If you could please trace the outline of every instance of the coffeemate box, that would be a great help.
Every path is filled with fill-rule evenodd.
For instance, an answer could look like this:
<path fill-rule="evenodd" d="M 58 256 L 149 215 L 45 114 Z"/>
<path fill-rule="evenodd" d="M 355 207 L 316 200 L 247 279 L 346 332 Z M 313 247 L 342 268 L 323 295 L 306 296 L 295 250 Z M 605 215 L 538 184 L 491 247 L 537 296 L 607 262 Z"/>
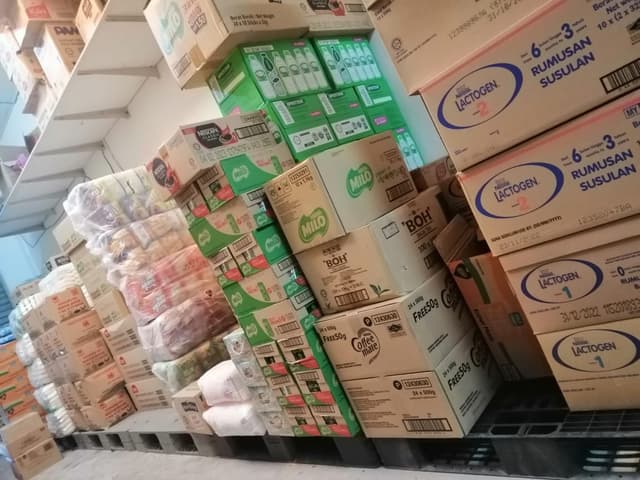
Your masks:
<path fill-rule="evenodd" d="M 393 136 L 387 132 L 370 137 L 320 153 L 291 169 L 267 184 L 265 190 L 275 213 L 294 253 L 298 253 L 356 230 L 415 197 L 417 193 Z"/>
<path fill-rule="evenodd" d="M 324 313 L 328 314 L 386 300 L 409 293 L 420 285 L 432 274 L 438 271 L 442 265 L 432 241 L 447 223 L 437 198 L 440 191 L 438 187 L 433 187 L 412 200 L 365 226 L 339 238 L 298 254 L 297 258 Z"/>
<path fill-rule="evenodd" d="M 464 190 L 482 232 L 494 255 L 498 256 L 632 215 L 640 211 L 638 160 L 640 153 L 637 128 L 640 124 L 640 92 L 635 92 L 549 132 L 515 149 L 481 164 L 459 175 Z"/>
<path fill-rule="evenodd" d="M 577 2 L 552 0 L 516 24 L 507 31 L 421 88 L 421 94 L 453 162 L 460 172 L 506 149 L 636 88 L 640 83 L 639 66 L 640 36 L 637 32 L 637 14 L 630 13 L 640 7 L 640 1 L 634 0 L 607 6 L 596 0 Z M 594 144 L 596 137 L 591 137 L 587 145 L 571 145 L 565 156 Z M 585 162 L 599 160 L 584 152 Z M 448 56 L 453 52 L 444 50 Z"/>
<path fill-rule="evenodd" d="M 538 338 L 556 379 L 571 410 L 581 410 L 634 409 L 640 407 L 640 318 L 539 335 Z"/>
<path fill-rule="evenodd" d="M 428 371 L 346 381 L 343 385 L 364 431 L 366 436 L 374 438 L 460 438 L 468 433 L 491 400 L 501 381 L 500 374 L 479 332 L 474 328 L 466 334 L 433 371 Z M 394 358 L 400 368 L 404 362 L 404 356 L 400 353 Z"/>
<path fill-rule="evenodd" d="M 539 245 L 500 258 L 512 287 L 535 333 L 558 331 L 640 316 L 640 216 L 634 216 L 620 221 Z"/>
<path fill-rule="evenodd" d="M 408 372 L 419 372 L 435 369 L 445 357 L 473 326 L 473 321 L 451 276 L 444 268 L 409 295 L 371 306 L 319 319 L 315 326 L 325 350 L 341 381 L 390 375 Z"/>

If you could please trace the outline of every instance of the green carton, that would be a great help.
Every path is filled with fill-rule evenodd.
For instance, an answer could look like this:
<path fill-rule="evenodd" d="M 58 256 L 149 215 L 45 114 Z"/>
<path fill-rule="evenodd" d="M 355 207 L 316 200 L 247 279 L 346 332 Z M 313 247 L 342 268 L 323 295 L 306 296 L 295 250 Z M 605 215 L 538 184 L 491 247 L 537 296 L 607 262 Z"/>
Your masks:
<path fill-rule="evenodd" d="M 355 90 L 363 106 L 367 117 L 376 133 L 382 132 L 403 126 L 405 123 L 404 118 L 400 109 L 394 98 L 390 88 L 384 79 L 379 79 L 374 81 L 369 81 L 355 87 Z"/>
<path fill-rule="evenodd" d="M 383 78 L 367 39 L 361 35 L 354 37 L 318 38 L 313 40 L 321 62 L 336 89 L 357 85 L 364 82 Z"/>
<path fill-rule="evenodd" d="M 323 111 L 328 120 L 334 134 L 339 144 L 342 144 L 372 135 L 374 131 L 371 127 L 353 87 L 335 92 L 317 94 L 323 109 Z"/>
<path fill-rule="evenodd" d="M 412 170 L 424 166 L 424 162 L 411 133 L 406 126 L 402 126 L 393 130 L 393 136 L 398 146 L 409 169 Z"/>
<path fill-rule="evenodd" d="M 247 277 L 268 269 L 272 266 L 276 267 L 273 272 L 279 277 L 287 272 L 292 267 L 296 264 L 291 254 L 287 241 L 279 227 L 275 225 L 271 225 L 253 232 L 233 243 L 230 247 L 231 253 L 236 260 L 243 275 Z"/>

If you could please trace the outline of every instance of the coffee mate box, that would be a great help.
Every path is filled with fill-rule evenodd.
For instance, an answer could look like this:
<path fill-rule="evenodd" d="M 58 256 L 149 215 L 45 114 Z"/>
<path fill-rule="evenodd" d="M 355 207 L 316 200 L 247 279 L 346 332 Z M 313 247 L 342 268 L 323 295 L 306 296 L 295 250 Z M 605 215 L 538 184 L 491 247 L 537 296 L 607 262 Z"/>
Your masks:
<path fill-rule="evenodd" d="M 640 39 L 634 26 L 638 16 L 631 13 L 640 6 L 640 2 L 636 0 L 605 7 L 596 0 L 591 0 L 577 4 L 563 0 L 551 0 L 447 71 L 421 86 L 420 92 L 454 164 L 461 171 L 563 122 L 635 89 L 640 83 L 638 52 Z M 569 149 L 570 153 L 580 146 L 573 145 Z"/>
<path fill-rule="evenodd" d="M 369 123 L 361 104 L 353 88 L 349 88 L 335 92 L 317 94 L 324 113 L 329 122 L 333 132 L 339 144 L 347 143 L 373 134 L 373 129 Z"/>
<path fill-rule="evenodd" d="M 376 438 L 460 438 L 467 435 L 494 395 L 502 380 L 500 374 L 480 333 L 473 327 L 432 371 L 427 371 L 351 380 L 342 383 L 366 436 Z M 400 367 L 404 359 L 399 353 L 395 360 Z"/>
<path fill-rule="evenodd" d="M 214 256 L 208 259 L 212 269 L 216 276 L 219 285 L 224 288 L 229 285 L 240 281 L 243 277 L 236 261 L 231 254 L 228 248 L 223 248 Z"/>
<path fill-rule="evenodd" d="M 172 396 L 173 406 L 185 427 L 189 432 L 207 435 L 213 435 L 211 428 L 203 419 L 202 414 L 209 408 L 196 382 L 194 382 Z"/>
<path fill-rule="evenodd" d="M 278 277 L 284 275 L 291 267 L 295 266 L 295 260 L 292 256 L 285 237 L 282 231 L 276 225 L 272 225 L 255 231 L 238 240 L 230 245 L 229 249 L 232 256 L 234 257 L 243 276 L 247 277 L 264 270 L 271 268 Z"/>
<path fill-rule="evenodd" d="M 365 113 L 371 124 L 375 132 L 381 132 L 403 126 L 404 124 L 404 117 L 400 109 L 393 96 L 391 89 L 384 78 L 374 79 L 355 87 L 355 91 L 363 106 Z"/>
<path fill-rule="evenodd" d="M 535 333 L 539 334 L 593 325 L 640 316 L 640 217 L 634 216 L 606 225 L 565 237 L 501 257 L 500 261 L 507 274 L 507 278 Z"/>
<path fill-rule="evenodd" d="M 284 0 L 285 3 L 297 5 L 303 14 L 309 26 L 309 33 L 312 35 L 333 35 L 361 33 L 370 32 L 373 28 L 368 16 L 364 5 L 361 0 L 357 0 L 349 2 L 331 2 L 327 1 L 311 2 L 300 2 L 296 0 Z"/>
<path fill-rule="evenodd" d="M 635 92 L 545 134 L 504 154 L 498 156 L 459 175 L 464 190 L 482 232 L 494 255 L 499 256 L 636 214 L 640 211 L 640 198 L 634 194 L 639 184 L 637 160 L 640 155 L 640 146 L 637 141 L 640 122 L 640 92 Z"/>
<path fill-rule="evenodd" d="M 461 5 L 442 0 L 429 3 L 429 16 L 419 14 L 424 8 L 424 3 L 420 0 L 381 0 L 371 2 L 369 14 L 374 27 L 379 34 L 407 92 L 412 94 L 451 66 L 452 60 L 465 57 L 494 38 L 500 33 L 512 27 L 515 22 L 549 2 L 521 2 L 515 3 L 505 0 L 481 0 Z"/>
<path fill-rule="evenodd" d="M 62 22 L 58 23 L 45 23 L 42 28 L 42 35 L 40 43 L 33 50 L 47 78 L 47 82 L 58 97 L 62 94 L 70 78 L 77 61 L 84 48 L 84 42 L 75 24 L 71 22 Z"/>
<path fill-rule="evenodd" d="M 638 318 L 624 320 L 542 334 L 537 337 L 540 343 L 570 410 L 574 411 L 593 410 L 617 410 L 638 408 L 640 366 L 638 349 L 640 344 L 640 323 Z"/>
<path fill-rule="evenodd" d="M 401 154 L 391 134 L 387 132 L 353 142 L 316 155 L 298 165 L 269 183 L 265 188 L 268 198 L 294 253 L 298 253 L 344 235 L 366 225 L 377 218 L 414 198 L 417 193 Z"/>
<path fill-rule="evenodd" d="M 175 79 L 181 88 L 189 88 L 203 85 L 216 64 L 223 60 L 236 46 L 253 41 L 262 41 L 280 38 L 297 38 L 303 35 L 308 29 L 307 23 L 297 6 L 270 2 L 256 4 L 249 0 L 180 0 L 168 3 L 162 0 L 151 0 L 144 9 L 144 15 Z M 262 74 L 268 82 L 279 78 L 280 63 L 276 62 L 267 65 L 261 64 Z"/>
<path fill-rule="evenodd" d="M 406 372 L 434 370 L 473 326 L 472 318 L 455 283 L 444 267 L 412 293 L 403 297 L 339 314 L 322 317 L 315 325 L 325 350 L 341 381 L 398 374 Z"/>
<path fill-rule="evenodd" d="M 297 258 L 324 313 L 330 314 L 397 297 L 411 292 L 442 267 L 440 258 L 431 241 L 446 226 L 447 222 L 436 196 L 440 193 L 439 187 L 433 187 L 410 201 L 363 227 L 344 236 L 298 254 Z"/>

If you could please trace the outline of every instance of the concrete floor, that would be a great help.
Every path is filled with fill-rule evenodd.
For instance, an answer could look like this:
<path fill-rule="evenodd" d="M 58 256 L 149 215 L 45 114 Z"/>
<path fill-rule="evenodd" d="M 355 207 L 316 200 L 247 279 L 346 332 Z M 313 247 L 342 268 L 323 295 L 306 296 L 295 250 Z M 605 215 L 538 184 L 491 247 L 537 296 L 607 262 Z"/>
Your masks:
<path fill-rule="evenodd" d="M 295 464 L 252 462 L 238 460 L 131 452 L 115 452 L 78 450 L 66 453 L 62 461 L 36 477 L 32 480 L 198 480 L 219 479 L 292 480 L 296 479 L 309 480 L 461 480 L 492 480 L 500 477 L 485 477 L 461 475 L 379 469 L 358 469 Z M 10 472 L 0 462 L 0 480 L 15 480 Z"/>

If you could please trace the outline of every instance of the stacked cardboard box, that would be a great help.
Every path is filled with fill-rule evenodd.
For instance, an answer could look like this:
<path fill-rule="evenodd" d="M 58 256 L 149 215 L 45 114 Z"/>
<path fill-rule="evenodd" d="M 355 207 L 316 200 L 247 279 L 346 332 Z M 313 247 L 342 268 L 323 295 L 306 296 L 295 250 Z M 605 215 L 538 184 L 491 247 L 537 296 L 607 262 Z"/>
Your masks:
<path fill-rule="evenodd" d="M 0 424 L 5 425 L 29 413 L 34 412 L 40 415 L 44 415 L 44 411 L 40 408 L 33 395 L 34 389 L 30 383 L 27 371 L 18 358 L 16 354 L 16 342 L 14 341 L 4 345 L 0 345 Z"/>
<path fill-rule="evenodd" d="M 431 241 L 447 223 L 437 198 L 439 188 L 435 187 L 418 194 L 391 133 L 385 132 L 315 155 L 269 183 L 265 190 L 287 238 L 326 316 L 317 321 L 293 322 L 289 319 L 275 317 L 256 324 L 269 325 L 286 355 L 306 401 L 317 415 L 330 411 L 322 403 L 332 382 L 331 377 L 318 375 L 315 365 L 322 369 L 325 360 L 315 349 L 318 342 L 315 332 L 305 331 L 312 322 L 367 435 L 374 437 L 421 437 L 462 436 L 469 430 L 491 398 L 500 380 L 495 364 L 477 331 L 454 283 L 442 265 Z M 316 364 L 304 359 L 312 351 Z"/>
<path fill-rule="evenodd" d="M 46 426 L 37 413 L 30 413 L 12 421 L 0 429 L 0 440 L 9 459 L 13 470 L 17 477 L 26 480 L 30 479 L 62 459 L 62 456 L 57 445 L 49 433 Z"/>
<path fill-rule="evenodd" d="M 18 285 L 11 293 L 10 298 L 11 304 L 15 307 L 23 300 L 34 295 L 39 292 L 39 286 L 38 286 L 40 279 L 36 279 L 20 285 Z"/>

